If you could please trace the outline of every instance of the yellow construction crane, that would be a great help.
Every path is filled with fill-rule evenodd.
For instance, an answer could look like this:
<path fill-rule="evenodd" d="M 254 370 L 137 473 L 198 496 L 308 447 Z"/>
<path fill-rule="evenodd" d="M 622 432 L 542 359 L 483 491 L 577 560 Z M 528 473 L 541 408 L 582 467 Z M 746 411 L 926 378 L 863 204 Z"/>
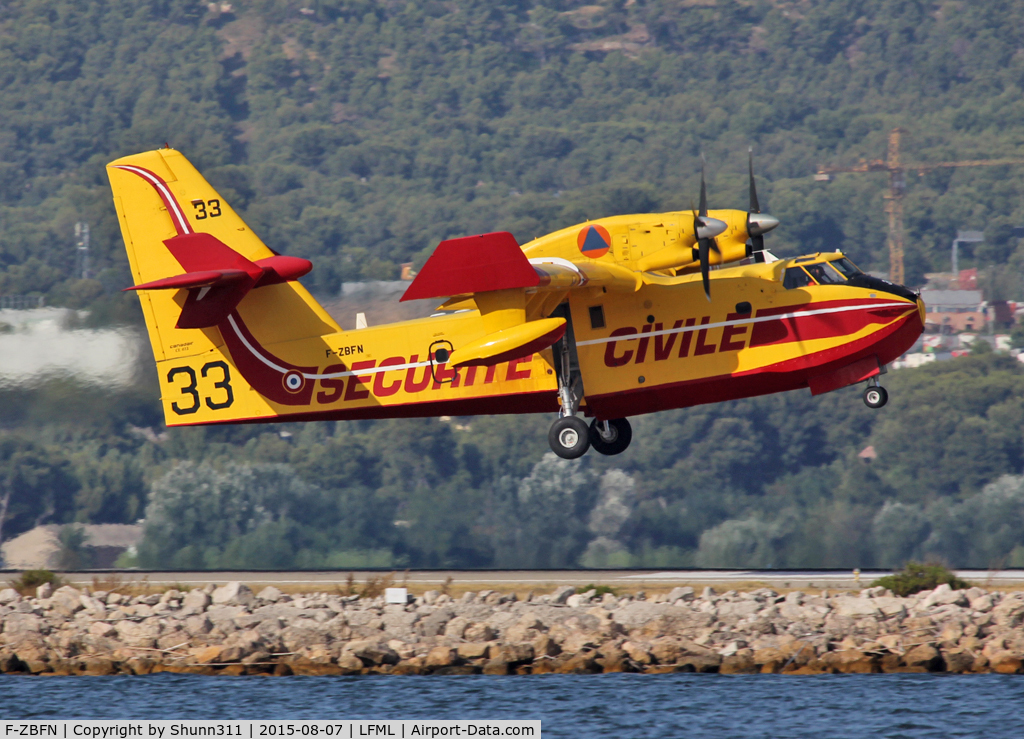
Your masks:
<path fill-rule="evenodd" d="M 901 128 L 895 128 L 889 134 L 887 160 L 873 160 L 849 167 L 819 167 L 815 177 L 817 181 L 830 181 L 833 173 L 888 171 L 889 179 L 889 190 L 884 197 L 886 202 L 885 209 L 888 216 L 888 244 L 890 256 L 890 280 L 898 284 L 904 284 L 903 198 L 906 190 L 906 171 L 916 171 L 920 177 L 925 172 L 934 169 L 1015 164 L 1024 164 L 1024 159 L 1002 159 L 970 160 L 930 163 L 903 164 L 900 160 L 900 136 L 907 132 Z"/>

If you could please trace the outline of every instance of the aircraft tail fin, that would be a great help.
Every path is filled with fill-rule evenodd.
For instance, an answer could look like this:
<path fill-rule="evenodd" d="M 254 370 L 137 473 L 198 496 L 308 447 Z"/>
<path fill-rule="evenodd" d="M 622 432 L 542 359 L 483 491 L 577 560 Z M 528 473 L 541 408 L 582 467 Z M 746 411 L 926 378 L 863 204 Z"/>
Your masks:
<path fill-rule="evenodd" d="M 197 369 L 203 377 L 218 377 L 217 371 L 207 368 L 223 365 L 224 387 L 231 388 L 226 375 L 260 352 L 260 344 L 269 345 L 339 332 L 340 327 L 296 280 L 313 267 L 306 259 L 281 256 L 270 250 L 184 156 L 175 150 L 165 149 L 124 157 L 106 166 L 135 285 L 126 289 L 137 291 L 160 375 L 168 424 L 222 422 L 277 414 L 271 407 L 246 408 L 223 395 L 239 398 L 235 390 L 219 391 L 200 403 L 200 393 L 191 404 Z M 254 370 L 236 373 L 231 382 L 241 385 L 264 368 L 266 363 L 256 357 Z M 292 398 L 290 387 L 279 393 L 284 400 Z M 182 384 L 190 376 L 193 384 L 186 384 L 182 400 Z M 209 409 L 219 411 L 208 420 Z M 280 370 L 284 365 L 270 361 Z"/>

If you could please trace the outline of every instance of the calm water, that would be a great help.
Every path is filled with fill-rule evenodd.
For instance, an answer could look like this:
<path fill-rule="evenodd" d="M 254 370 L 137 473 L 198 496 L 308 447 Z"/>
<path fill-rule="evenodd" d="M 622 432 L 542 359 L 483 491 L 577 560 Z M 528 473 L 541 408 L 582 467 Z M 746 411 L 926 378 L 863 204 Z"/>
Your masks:
<path fill-rule="evenodd" d="M 543 720 L 543 737 L 771 737 L 829 739 L 844 737 L 987 737 L 1024 737 L 1024 676 L 840 675 L 829 676 L 603 675 L 594 676 L 306 677 L 206 677 L 161 674 L 147 677 L 48 677 L 0 676 L 0 718 L 290 719 L 431 719 L 510 718 Z"/>

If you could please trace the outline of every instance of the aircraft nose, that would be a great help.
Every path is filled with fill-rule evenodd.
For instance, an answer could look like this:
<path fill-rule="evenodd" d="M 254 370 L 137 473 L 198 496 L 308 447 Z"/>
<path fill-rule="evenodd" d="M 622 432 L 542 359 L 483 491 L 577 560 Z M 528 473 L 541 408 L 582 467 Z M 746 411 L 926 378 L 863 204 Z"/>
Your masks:
<path fill-rule="evenodd" d="M 922 298 L 918 296 L 917 303 L 918 312 L 922 327 L 926 325 L 926 306 Z"/>

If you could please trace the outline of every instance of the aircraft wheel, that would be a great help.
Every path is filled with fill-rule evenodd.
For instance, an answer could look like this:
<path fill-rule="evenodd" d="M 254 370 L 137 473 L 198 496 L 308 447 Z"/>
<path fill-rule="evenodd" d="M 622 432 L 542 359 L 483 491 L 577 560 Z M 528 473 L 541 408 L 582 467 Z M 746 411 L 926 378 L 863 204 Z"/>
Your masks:
<path fill-rule="evenodd" d="M 589 426 L 589 438 L 590 444 L 595 450 L 604 455 L 616 455 L 626 450 L 631 442 L 632 435 L 631 426 L 626 418 L 608 420 L 609 434 L 606 438 L 603 434 L 603 423 L 595 419 Z"/>
<path fill-rule="evenodd" d="M 585 420 L 574 416 L 568 416 L 557 419 L 551 426 L 548 437 L 550 447 L 555 454 L 564 459 L 575 459 L 584 455 L 590 447 L 589 428 Z"/>
<path fill-rule="evenodd" d="M 870 386 L 865 391 L 863 397 L 865 403 L 868 407 L 877 409 L 885 406 L 888 400 L 888 393 L 882 386 Z"/>

